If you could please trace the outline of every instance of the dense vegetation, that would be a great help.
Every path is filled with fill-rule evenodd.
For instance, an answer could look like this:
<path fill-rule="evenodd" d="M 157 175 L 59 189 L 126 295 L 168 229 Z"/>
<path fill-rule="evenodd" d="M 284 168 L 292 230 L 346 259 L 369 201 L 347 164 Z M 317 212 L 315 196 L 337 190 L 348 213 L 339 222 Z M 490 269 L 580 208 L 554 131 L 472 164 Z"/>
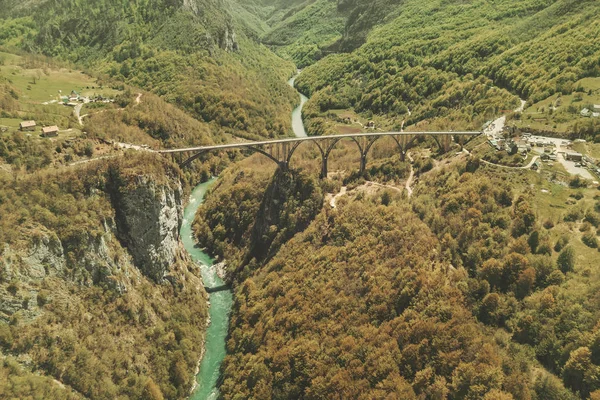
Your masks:
<path fill-rule="evenodd" d="M 441 119 L 436 123 L 447 128 L 466 127 L 479 128 L 485 121 L 503 110 L 512 110 L 517 103 L 507 92 L 516 94 L 534 104 L 556 93 L 569 94 L 578 89 L 578 81 L 588 76 L 597 76 L 600 70 L 600 49 L 596 40 L 598 29 L 598 7 L 592 2 L 575 2 L 560 0 L 514 2 L 510 0 L 493 2 L 477 1 L 468 3 L 439 1 L 410 1 L 381 1 L 372 4 L 380 9 L 392 8 L 387 19 L 377 17 L 377 13 L 359 7 L 354 15 L 360 19 L 377 18 L 379 26 L 371 32 L 364 45 L 349 53 L 328 56 L 304 71 L 298 81 L 301 90 L 313 95 L 305 114 L 313 124 L 321 125 L 329 110 L 351 108 L 369 117 L 373 114 L 384 116 L 390 128 L 406 120 L 407 125 L 424 120 L 436 124 L 433 118 Z M 361 35 L 347 27 L 345 33 L 347 40 L 360 39 Z"/>
<path fill-rule="evenodd" d="M 8 357 L 0 369 L 0 375 L 9 376 L 0 382 L 0 393 L 9 398 L 33 395 L 49 398 L 73 398 L 83 396 L 90 398 L 185 398 L 192 384 L 192 374 L 201 355 L 207 307 L 198 273 L 184 257 L 171 267 L 172 284 L 156 284 L 134 268 L 127 250 L 115 237 L 115 214 L 110 195 L 110 180 L 117 170 L 123 179 L 132 180 L 141 174 L 152 177 L 157 184 L 169 185 L 181 178 L 179 170 L 166 160 L 131 153 L 126 157 L 108 162 L 98 162 L 57 172 L 42 171 L 15 179 L 6 173 L 0 177 L 0 241 L 4 246 L 0 255 L 0 291 L 3 300 L 0 312 L 0 352 L 30 359 L 26 369 Z M 58 380 L 58 384 L 35 375 L 46 375 Z"/>
<path fill-rule="evenodd" d="M 298 232 L 304 230 L 321 208 L 323 197 L 322 191 L 314 176 L 302 172 L 277 170 L 272 178 L 273 167 L 262 168 L 256 164 L 264 160 L 249 159 L 242 164 L 256 166 L 258 170 L 237 167 L 225 173 L 215 191 L 215 195 L 207 198 L 207 206 L 200 209 L 194 222 L 195 232 L 201 245 L 207 247 L 215 256 L 226 257 L 232 271 L 246 267 L 245 274 L 236 274 L 234 278 L 242 280 L 245 275 L 258 264 L 274 256 L 282 245 Z"/>
<path fill-rule="evenodd" d="M 436 240 L 424 225 L 403 206 L 397 203 L 388 207 L 365 201 L 347 204 L 335 214 L 325 212 L 319 216 L 310 229 L 287 244 L 277 257 L 238 289 L 228 348 L 231 354 L 226 360 L 223 393 L 226 398 L 333 398 L 417 398 L 417 394 L 425 396 L 449 396 L 453 398 L 482 398 L 488 391 L 519 393 L 527 388 L 527 378 L 517 363 L 509 360 L 489 339 L 485 340 L 473 317 L 465 310 L 461 294 L 439 263 Z"/>
<path fill-rule="evenodd" d="M 596 300 L 597 274 L 587 237 L 595 238 L 600 221 L 594 208 L 594 189 L 563 189 L 579 202 L 555 216 L 531 190 L 531 181 L 541 184 L 536 174 L 493 171 L 474 158 L 440 167 L 419 168 L 419 181 L 412 202 L 382 190 L 371 195 L 356 193 L 340 200 L 335 211 L 326 206 L 314 217 L 313 222 L 266 259 L 245 260 L 243 273 L 239 270 L 240 252 L 252 248 L 251 226 L 262 223 L 258 205 L 269 197 L 270 171 L 252 172 L 258 161 L 247 160 L 246 166 L 230 172 L 214 189 L 195 223 L 200 242 L 231 261 L 231 279 L 237 282 L 222 390 L 224 398 L 383 398 L 387 396 L 406 398 L 571 399 L 596 397 L 600 386 L 595 378 L 598 306 Z M 239 208 L 225 200 L 240 194 Z M 271 226 L 273 233 L 293 224 Z"/>
<path fill-rule="evenodd" d="M 295 68 L 275 53 L 306 68 L 296 83 L 311 98 L 303 110 L 308 132 L 313 135 L 365 129 L 349 126 L 374 119 L 379 129 L 474 129 L 525 99 L 531 104 L 562 96 L 574 99 L 554 115 L 574 137 L 598 138 L 598 123 L 591 119 L 574 121 L 579 111 L 574 102 L 592 106 L 595 93 L 584 78 L 600 76 L 599 9 L 594 0 L 459 1 L 255 0 L 248 2 L 209 0 L 119 2 L 112 0 L 0 1 L 0 44 L 10 51 L 37 53 L 22 62 L 24 70 L 78 66 L 119 90 L 114 104 L 91 108 L 80 136 L 47 140 L 20 132 L 3 133 L 0 142 L 0 348 L 0 397 L 87 398 L 186 398 L 201 350 L 207 311 L 201 283 L 185 257 L 180 257 L 161 286 L 134 267 L 124 242 L 117 240 L 111 178 L 149 176 L 163 184 L 204 179 L 223 173 L 194 222 L 199 243 L 227 262 L 235 298 L 221 386 L 223 398 L 561 399 L 600 398 L 600 345 L 597 256 L 600 210 L 597 192 L 580 179 L 563 180 L 556 169 L 551 175 L 491 170 L 475 156 L 455 155 L 458 160 L 430 159 L 426 141 L 414 150 L 415 162 L 403 162 L 384 140 L 376 144 L 365 176 L 352 173 L 357 157 L 353 144 L 341 143 L 332 154 L 331 170 L 341 175 L 334 181 L 318 181 L 309 164 L 319 157 L 316 149 L 304 146 L 293 159 L 300 169 L 276 172 L 270 162 L 255 156 L 224 170 L 243 156 L 238 151 L 205 156 L 184 174 L 168 160 L 121 150 L 113 141 L 148 145 L 153 148 L 219 143 L 237 136 L 256 139 L 290 134 L 289 114 L 297 96 L 285 83 Z M 69 110 L 44 114 L 40 104 L 25 104 L 29 89 L 16 89 L 17 68 L 0 76 L 0 119 L 33 118 L 70 127 L 79 123 Z M 332 210 L 324 201 L 325 192 L 337 193 L 343 183 L 348 191 Z M 400 186 L 413 170 L 418 180 L 410 200 Z M 94 157 L 116 159 L 78 165 Z M 523 117 L 517 112 L 508 119 L 516 123 Z M 541 187 L 553 196 L 539 197 Z M 64 265 L 54 257 L 64 253 Z"/>

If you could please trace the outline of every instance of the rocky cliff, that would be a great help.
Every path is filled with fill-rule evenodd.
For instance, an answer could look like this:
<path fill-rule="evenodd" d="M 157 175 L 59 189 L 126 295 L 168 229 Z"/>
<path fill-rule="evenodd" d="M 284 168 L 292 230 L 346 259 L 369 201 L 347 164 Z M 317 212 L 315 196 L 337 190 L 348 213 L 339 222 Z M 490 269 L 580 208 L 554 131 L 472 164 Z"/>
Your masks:
<path fill-rule="evenodd" d="M 64 279 L 84 286 L 103 285 L 122 294 L 126 291 L 128 274 L 122 274 L 131 264 L 114 250 L 115 246 L 108 246 L 114 239 L 113 233 L 109 230 L 100 235 L 88 235 L 77 243 L 82 247 L 77 253 L 79 258 L 67 257 L 63 244 L 53 231 L 40 227 L 29 236 L 11 246 L 5 243 L 0 252 L 0 320 L 8 321 L 18 312 L 23 320 L 32 320 L 40 314 L 44 302 L 40 297 L 41 288 L 45 279 L 50 278 Z"/>
<path fill-rule="evenodd" d="M 141 173 L 122 162 L 115 162 L 104 169 L 104 181 L 88 195 L 105 204 L 106 215 L 99 216 L 95 226 L 84 229 L 78 234 L 61 237 L 49 227 L 33 222 L 21 228 L 17 240 L 0 246 L 0 320 L 9 321 L 18 311 L 25 320 L 34 319 L 40 312 L 36 299 L 45 280 L 54 278 L 87 287 L 97 285 L 123 295 L 144 276 L 159 284 L 167 280 L 174 284 L 179 284 L 182 271 L 193 270 L 192 264 L 182 249 L 179 238 L 179 231 L 183 216 L 183 188 L 177 172 L 166 163 L 159 165 L 165 171 Z M 80 224 L 74 215 L 72 225 Z"/>
<path fill-rule="evenodd" d="M 0 393 L 12 398 L 37 397 L 25 395 L 14 388 L 13 382 L 25 375 L 33 378 L 37 374 L 51 377 L 50 383 L 65 393 L 78 393 L 77 398 L 187 398 L 202 349 L 208 309 L 199 269 L 187 256 L 179 239 L 179 227 L 182 222 L 184 190 L 179 169 L 165 158 L 150 154 L 131 153 L 127 156 L 22 180 L 0 188 L 0 219 L 3 239 L 0 245 L 0 360 L 5 354 L 15 358 L 15 369 L 7 372 L 4 364 L 0 362 Z M 40 398 L 70 398 L 43 393 Z"/>
<path fill-rule="evenodd" d="M 157 282 L 162 282 L 168 273 L 170 267 L 176 260 L 179 244 L 179 229 L 181 225 L 183 216 L 183 191 L 181 183 L 177 180 L 170 183 L 166 182 L 159 183 L 152 176 L 140 175 L 124 179 L 118 170 L 110 173 L 108 186 L 112 203 L 115 210 L 117 236 L 129 251 L 137 268 L 146 276 Z"/>

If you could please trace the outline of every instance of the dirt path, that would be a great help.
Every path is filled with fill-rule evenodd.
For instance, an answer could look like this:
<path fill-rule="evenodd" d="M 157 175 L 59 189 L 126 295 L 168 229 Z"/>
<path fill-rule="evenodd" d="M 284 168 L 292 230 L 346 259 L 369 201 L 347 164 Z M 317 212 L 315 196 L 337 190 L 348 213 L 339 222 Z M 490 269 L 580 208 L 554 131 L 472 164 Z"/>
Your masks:
<path fill-rule="evenodd" d="M 375 188 L 383 188 L 390 189 L 397 192 L 401 194 L 404 190 L 404 188 L 400 188 L 392 185 L 382 184 L 377 182 L 371 181 L 367 181 L 362 185 L 358 186 L 355 188 L 349 191 L 346 186 L 343 186 L 337 194 L 328 194 L 325 199 L 328 203 L 333 209 L 337 208 L 337 202 L 339 198 L 345 195 L 349 194 L 353 192 L 363 192 L 371 194 L 376 192 Z"/>
<path fill-rule="evenodd" d="M 516 167 L 507 166 L 490 162 L 486 160 L 481 159 L 482 162 L 488 165 L 503 168 L 519 170 L 520 169 L 529 169 L 539 158 L 539 156 L 535 156 L 526 166 Z"/>
<path fill-rule="evenodd" d="M 142 93 L 138 93 L 136 98 L 135 101 L 136 105 L 139 105 L 141 101 Z"/>
<path fill-rule="evenodd" d="M 412 184 L 414 180 L 414 169 L 412 164 L 414 163 L 414 159 L 412 157 L 410 153 L 407 153 L 407 156 L 411 164 L 410 165 L 411 168 L 409 176 L 405 185 L 405 188 L 408 194 L 408 198 L 412 198 L 411 197 L 413 193 Z"/>
<path fill-rule="evenodd" d="M 335 209 L 336 207 L 336 203 L 338 198 L 346 194 L 347 192 L 347 188 L 348 187 L 345 186 L 341 187 L 340 192 L 335 195 L 328 195 L 330 196 L 329 203 L 331 207 Z"/>
<path fill-rule="evenodd" d="M 78 103 L 74 108 L 74 114 L 75 116 L 78 120 L 80 126 L 83 126 L 83 116 L 80 115 L 82 108 L 84 104 L 82 103 Z"/>
<path fill-rule="evenodd" d="M 506 114 L 493 121 L 492 123 L 486 130 L 484 133 L 488 136 L 493 137 L 501 135 L 503 131 L 504 127 L 506 123 Z M 514 112 L 523 112 L 526 102 L 526 101 L 521 99 L 520 101 L 521 103 L 519 107 L 514 110 Z"/>
<path fill-rule="evenodd" d="M 515 111 L 515 112 L 519 113 L 524 111 L 524 109 L 526 102 L 525 100 L 520 99 L 521 103 L 520 107 L 519 107 L 513 111 Z"/>
<path fill-rule="evenodd" d="M 383 188 L 387 188 L 395 191 L 399 193 L 403 193 L 403 189 L 397 187 L 392 185 L 383 184 L 377 183 L 379 182 L 368 181 L 361 187 L 367 188 L 367 189 L 372 186 L 375 186 Z"/>
<path fill-rule="evenodd" d="M 120 154 L 115 154 L 113 155 L 104 156 L 83 160 L 77 161 L 67 165 L 69 166 L 69 167 L 86 164 L 87 163 L 95 161 L 110 159 L 114 158 L 119 157 L 122 155 Z"/>

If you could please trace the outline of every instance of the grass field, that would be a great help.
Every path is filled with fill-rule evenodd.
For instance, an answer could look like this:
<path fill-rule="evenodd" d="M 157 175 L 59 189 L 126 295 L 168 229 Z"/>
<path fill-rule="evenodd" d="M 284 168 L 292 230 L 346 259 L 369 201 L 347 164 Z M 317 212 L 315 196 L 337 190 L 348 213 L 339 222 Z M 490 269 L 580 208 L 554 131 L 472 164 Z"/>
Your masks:
<path fill-rule="evenodd" d="M 600 160 L 600 144 L 596 143 L 575 143 L 577 144 L 573 144 L 573 149 L 576 151 L 589 156 L 596 159 Z"/>
<path fill-rule="evenodd" d="M 23 101 L 42 103 L 58 99 L 59 95 L 68 95 L 74 90 L 84 96 L 90 96 L 95 94 L 112 97 L 120 92 L 111 88 L 99 87 L 97 79 L 82 72 L 65 68 L 59 68 L 39 60 L 32 61 L 20 56 L 0 51 L 0 74 L 4 75 L 19 92 Z"/>
<path fill-rule="evenodd" d="M 534 104 L 525 109 L 523 113 L 520 121 L 515 121 L 515 125 L 522 129 L 533 129 L 560 132 L 568 132 L 573 124 L 579 120 L 585 120 L 589 117 L 583 117 L 580 113 L 583 108 L 587 108 L 594 104 L 600 104 L 600 78 L 586 78 L 577 82 L 574 86 L 583 88 L 585 92 L 579 92 L 568 95 L 564 95 L 556 94 L 544 100 Z"/>
<path fill-rule="evenodd" d="M 70 132 L 78 132 L 79 124 L 73 114 L 73 108 L 62 105 L 58 96 L 70 95 L 71 91 L 75 91 L 83 96 L 100 95 L 113 98 L 120 92 L 111 88 L 100 86 L 95 78 L 77 70 L 60 67 L 50 61 L 37 57 L 24 57 L 0 51 L 0 75 L 7 79 L 10 86 L 18 93 L 19 110 L 11 113 L 10 117 L 0 121 L 0 125 L 8 127 L 11 131 L 18 128 L 19 122 L 31 119 L 36 120 L 38 126 L 49 125 L 57 125 L 61 130 L 76 129 Z"/>
<path fill-rule="evenodd" d="M 0 118 L 0 127 L 17 128 L 18 128 L 20 123 L 22 120 L 21 119 L 9 118 Z"/>

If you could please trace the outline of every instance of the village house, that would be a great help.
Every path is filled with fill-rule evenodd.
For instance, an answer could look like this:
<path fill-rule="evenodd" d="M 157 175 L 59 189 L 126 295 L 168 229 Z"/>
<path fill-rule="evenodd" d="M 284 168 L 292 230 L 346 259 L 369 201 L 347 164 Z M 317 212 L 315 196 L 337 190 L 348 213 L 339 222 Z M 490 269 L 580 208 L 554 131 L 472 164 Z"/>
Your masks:
<path fill-rule="evenodd" d="M 42 136 L 45 137 L 54 137 L 58 136 L 58 134 L 59 130 L 57 126 L 48 126 L 50 127 L 46 127 L 42 128 Z"/>
<path fill-rule="evenodd" d="M 80 97 L 80 96 L 77 92 L 73 90 L 68 98 L 69 102 L 74 102 L 79 101 Z"/>
<path fill-rule="evenodd" d="M 34 131 L 36 127 L 36 122 L 32 120 L 28 121 L 24 121 L 20 123 L 19 128 L 22 131 Z"/>
<path fill-rule="evenodd" d="M 367 125 L 367 128 L 370 129 L 375 129 L 376 126 L 374 121 L 369 121 Z"/>
<path fill-rule="evenodd" d="M 581 116 L 586 117 L 590 117 L 594 116 L 594 112 L 587 108 L 583 108 L 581 112 Z"/>
<path fill-rule="evenodd" d="M 527 154 L 530 149 L 530 147 L 526 145 L 522 144 L 518 144 L 520 145 L 517 145 L 517 151 L 522 155 L 527 155 Z"/>

